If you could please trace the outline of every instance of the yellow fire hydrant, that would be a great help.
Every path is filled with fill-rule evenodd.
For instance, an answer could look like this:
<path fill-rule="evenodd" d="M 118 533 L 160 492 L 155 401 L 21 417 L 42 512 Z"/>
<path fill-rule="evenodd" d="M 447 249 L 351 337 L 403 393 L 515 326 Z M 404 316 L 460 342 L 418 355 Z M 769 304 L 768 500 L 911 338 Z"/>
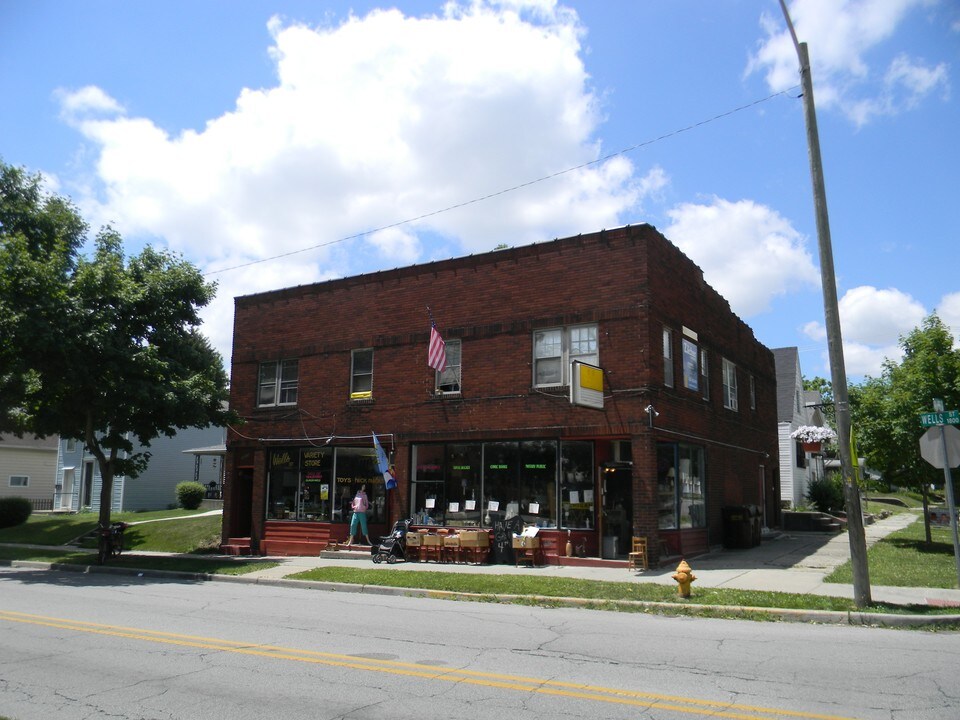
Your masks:
<path fill-rule="evenodd" d="M 672 577 L 678 584 L 678 593 L 681 598 L 689 598 L 691 594 L 691 583 L 696 580 L 696 576 L 692 572 L 691 568 L 685 560 L 681 561 Z"/>

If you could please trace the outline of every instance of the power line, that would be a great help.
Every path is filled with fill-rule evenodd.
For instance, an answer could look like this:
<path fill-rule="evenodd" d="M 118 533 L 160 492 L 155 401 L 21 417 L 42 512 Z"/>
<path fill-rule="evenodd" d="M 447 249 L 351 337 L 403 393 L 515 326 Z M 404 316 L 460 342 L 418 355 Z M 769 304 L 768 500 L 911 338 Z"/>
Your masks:
<path fill-rule="evenodd" d="M 603 163 L 613 158 L 624 155 L 728 117 L 797 90 L 801 86 L 795 85 L 789 88 L 690 125 L 606 155 L 597 159 L 469 200 L 403 220 L 325 242 L 216 270 L 205 272 L 204 276 L 215 275 L 279 259 L 330 246 L 408 224 L 485 201 L 513 192 L 595 165 Z"/>

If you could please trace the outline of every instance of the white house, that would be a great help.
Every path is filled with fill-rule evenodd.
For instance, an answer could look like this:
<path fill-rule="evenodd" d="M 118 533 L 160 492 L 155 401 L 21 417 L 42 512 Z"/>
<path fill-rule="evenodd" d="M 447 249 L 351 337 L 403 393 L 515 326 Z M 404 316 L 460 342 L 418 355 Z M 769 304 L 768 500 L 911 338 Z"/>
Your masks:
<path fill-rule="evenodd" d="M 216 455 L 199 460 L 191 451 L 199 447 L 222 446 L 225 441 L 225 429 L 216 427 L 203 429 L 191 428 L 179 431 L 174 437 L 158 437 L 145 449 L 152 454 L 147 468 L 138 478 L 115 476 L 111 502 L 113 511 L 159 510 L 177 506 L 176 485 L 185 481 L 196 481 L 208 486 L 212 483 L 219 486 L 223 462 Z M 55 508 L 73 510 L 86 508 L 99 509 L 101 478 L 95 458 L 84 450 L 83 443 L 73 440 L 61 440 L 55 467 L 55 476 L 62 489 L 55 498 Z"/>
<path fill-rule="evenodd" d="M 780 485 L 780 497 L 782 508 L 793 508 L 806 503 L 806 493 L 811 482 L 824 474 L 823 458 L 818 453 L 805 453 L 799 441 L 791 437 L 792 432 L 802 425 L 824 426 L 825 422 L 820 407 L 822 400 L 818 392 L 804 391 L 798 352 L 796 347 L 773 349 L 776 367 Z"/>
<path fill-rule="evenodd" d="M 0 439 L 0 497 L 21 496 L 32 501 L 35 510 L 48 510 L 52 508 L 55 492 L 58 439 L 54 437 L 44 439 L 27 436 L 21 438 L 8 434 L 1 434 Z"/>

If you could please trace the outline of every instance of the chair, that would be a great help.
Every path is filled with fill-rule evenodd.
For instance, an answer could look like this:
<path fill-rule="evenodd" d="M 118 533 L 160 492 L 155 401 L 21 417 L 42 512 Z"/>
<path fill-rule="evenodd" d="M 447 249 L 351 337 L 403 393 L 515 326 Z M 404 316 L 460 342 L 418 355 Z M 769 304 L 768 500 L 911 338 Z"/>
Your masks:
<path fill-rule="evenodd" d="M 632 547 L 631 551 L 628 555 L 628 569 L 633 570 L 641 569 L 646 570 L 649 568 L 647 548 L 647 541 L 645 537 L 634 537 L 632 540 Z"/>

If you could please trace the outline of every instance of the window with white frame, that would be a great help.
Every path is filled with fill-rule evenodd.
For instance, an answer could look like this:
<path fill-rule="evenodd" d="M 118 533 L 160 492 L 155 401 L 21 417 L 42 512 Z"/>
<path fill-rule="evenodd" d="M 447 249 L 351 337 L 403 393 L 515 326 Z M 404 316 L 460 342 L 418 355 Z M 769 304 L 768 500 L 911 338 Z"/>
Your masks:
<path fill-rule="evenodd" d="M 662 346 L 664 366 L 664 385 L 670 387 L 674 387 L 673 341 L 672 340 L 673 336 L 672 330 L 668 328 L 663 328 L 663 341 Z"/>
<path fill-rule="evenodd" d="M 66 440 L 66 445 L 65 452 L 72 453 L 76 452 L 76 440 L 71 438 Z"/>
<path fill-rule="evenodd" d="M 373 357 L 373 348 L 365 348 L 351 351 L 351 376 L 350 399 L 364 399 L 372 397 Z"/>
<path fill-rule="evenodd" d="M 12 475 L 9 479 L 9 486 L 23 488 L 28 487 L 29 483 L 29 477 L 20 475 Z"/>
<path fill-rule="evenodd" d="M 592 324 L 534 331 L 533 381 L 535 387 L 558 386 L 569 384 L 570 363 L 575 360 L 595 366 L 599 364 L 598 345 L 598 325 Z"/>
<path fill-rule="evenodd" d="M 681 339 L 683 383 L 686 388 L 695 392 L 699 390 L 700 371 L 699 364 L 699 349 L 696 343 L 685 337 Z"/>
<path fill-rule="evenodd" d="M 462 376 L 461 347 L 461 339 L 448 339 L 445 344 L 446 364 L 444 371 L 436 373 L 436 393 L 443 394 L 460 393 Z"/>
<path fill-rule="evenodd" d="M 289 405 L 297 404 L 299 374 L 299 360 L 294 359 L 290 360 L 273 361 L 261 363 L 259 372 L 258 395 L 258 407 Z"/>
<path fill-rule="evenodd" d="M 724 407 L 731 410 L 738 411 L 737 378 L 736 365 L 725 358 L 722 361 L 723 387 Z"/>

